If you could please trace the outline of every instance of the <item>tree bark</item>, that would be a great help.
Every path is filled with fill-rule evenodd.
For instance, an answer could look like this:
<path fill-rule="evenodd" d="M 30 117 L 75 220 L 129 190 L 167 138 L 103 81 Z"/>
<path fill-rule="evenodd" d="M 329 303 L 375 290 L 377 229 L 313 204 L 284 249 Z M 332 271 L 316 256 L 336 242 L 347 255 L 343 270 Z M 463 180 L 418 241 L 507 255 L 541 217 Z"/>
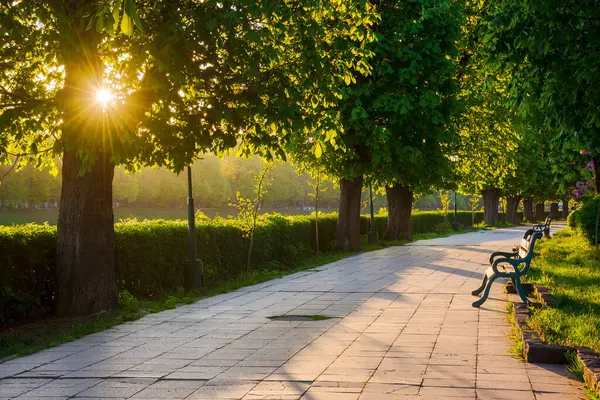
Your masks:
<path fill-rule="evenodd" d="M 482 191 L 483 200 L 484 204 L 484 222 L 489 225 L 495 225 L 498 220 L 498 212 L 499 190 L 497 189 L 487 189 Z"/>
<path fill-rule="evenodd" d="M 57 280 L 58 286 L 56 311 L 59 316 L 74 315 L 86 315 L 114 309 L 117 303 L 117 293 L 115 259 L 114 220 L 112 206 L 112 183 L 114 172 L 114 166 L 106 153 L 102 154 L 89 171 L 80 176 L 81 161 L 75 151 L 65 150 L 63 157 L 61 198 L 58 223 L 57 262 Z"/>
<path fill-rule="evenodd" d="M 518 207 L 522 196 L 511 196 L 506 198 L 506 205 L 507 203 L 506 209 L 505 220 L 509 223 L 516 225 L 520 224 L 520 220 L 518 216 Z"/>
<path fill-rule="evenodd" d="M 98 53 L 97 44 L 101 38 L 94 29 L 78 32 L 78 40 L 69 42 L 62 51 L 65 58 L 65 82 L 63 93 L 57 96 L 57 104 L 62 113 L 62 140 L 63 148 L 62 183 L 57 232 L 57 286 L 56 313 L 60 316 L 87 315 L 116 308 L 117 300 L 117 290 L 115 264 L 115 246 L 114 221 L 112 205 L 112 184 L 115 166 L 111 157 L 112 130 L 108 118 L 101 105 L 95 102 L 95 93 L 102 85 L 102 72 L 104 68 Z M 68 11 L 77 17 L 81 11 L 81 3 L 71 2 Z"/>
<path fill-rule="evenodd" d="M 540 202 L 535 204 L 535 217 L 536 221 L 544 221 L 546 217 L 545 216 L 545 204 L 544 202 Z"/>
<path fill-rule="evenodd" d="M 563 218 L 567 218 L 569 214 L 569 198 L 565 198 L 562 203 L 563 205 L 562 212 L 562 216 Z"/>
<path fill-rule="evenodd" d="M 385 233 L 386 240 L 412 240 L 411 225 L 411 215 L 413 199 L 413 192 L 408 188 L 402 185 L 386 186 L 386 195 L 388 203 L 388 220 L 386 234 Z"/>
<path fill-rule="evenodd" d="M 596 156 L 592 159 L 594 167 L 595 183 L 595 188 L 596 194 L 600 194 L 600 156 Z"/>
<path fill-rule="evenodd" d="M 550 204 L 550 215 L 552 215 L 552 218 L 556 219 L 560 218 L 558 203 L 559 202 L 553 202 L 551 203 Z"/>
<path fill-rule="evenodd" d="M 340 182 L 340 200 L 338 217 L 336 235 L 336 243 L 338 248 L 347 251 L 361 251 L 360 238 L 360 207 L 362 187 L 362 176 L 351 179 L 342 178 Z"/>
<path fill-rule="evenodd" d="M 524 213 L 525 219 L 529 222 L 535 222 L 535 219 L 533 211 L 533 200 L 531 199 L 523 199 L 523 203 Z"/>

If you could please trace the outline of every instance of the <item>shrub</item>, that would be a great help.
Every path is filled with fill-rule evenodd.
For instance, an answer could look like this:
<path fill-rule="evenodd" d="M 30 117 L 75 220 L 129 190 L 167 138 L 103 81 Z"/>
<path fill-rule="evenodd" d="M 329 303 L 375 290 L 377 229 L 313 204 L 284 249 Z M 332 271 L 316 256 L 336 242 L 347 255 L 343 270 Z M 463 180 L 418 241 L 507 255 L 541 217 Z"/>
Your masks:
<path fill-rule="evenodd" d="M 571 222 L 575 225 L 574 227 L 582 233 L 588 240 L 591 244 L 595 244 L 597 214 L 600 201 L 600 195 L 592 199 L 587 200 L 579 210 L 577 214 L 571 218 Z"/>
<path fill-rule="evenodd" d="M 575 230 L 578 230 L 580 226 L 581 220 L 580 222 L 581 214 L 581 209 L 578 209 L 573 211 L 569 214 L 567 218 L 567 222 L 569 227 Z"/>
<path fill-rule="evenodd" d="M 26 316 L 37 317 L 53 311 L 55 292 L 56 227 L 45 224 L 28 224 L 8 227 L 0 227 L 0 325 L 14 317 Z"/>
<path fill-rule="evenodd" d="M 156 220 L 138 221 L 134 219 L 121 221 L 115 224 L 116 242 L 116 263 L 120 305 L 134 313 L 138 306 L 136 298 L 163 298 L 186 284 L 188 268 L 187 222 L 178 220 Z M 10 321 L 30 317 L 35 318 L 52 313 L 56 296 L 56 226 L 28 224 L 9 227 L 0 227 L 0 326 Z M 272 214 L 261 216 L 256 231 L 256 238 L 252 253 L 251 271 L 257 271 L 267 267 L 279 270 L 289 268 L 313 254 L 316 249 L 314 216 L 286 216 Z M 238 220 L 219 218 L 209 219 L 197 213 L 197 239 L 198 251 L 203 262 L 205 282 L 210 284 L 231 279 L 246 271 L 247 254 L 249 243 Z M 413 234 L 431 232 L 445 221 L 443 213 L 434 211 L 421 212 L 416 210 L 412 215 L 411 222 Z M 337 215 L 333 213 L 319 215 L 319 242 L 321 251 L 331 250 L 335 242 Z M 387 223 L 387 215 L 375 215 L 375 228 L 381 238 L 385 234 Z M 460 225 L 471 225 L 471 212 L 460 211 L 457 215 Z M 369 216 L 361 216 L 361 234 L 366 235 L 369 229 Z M 483 213 L 477 212 L 476 223 L 482 219 Z M 173 301 L 167 297 L 164 304 L 170 305 Z"/>

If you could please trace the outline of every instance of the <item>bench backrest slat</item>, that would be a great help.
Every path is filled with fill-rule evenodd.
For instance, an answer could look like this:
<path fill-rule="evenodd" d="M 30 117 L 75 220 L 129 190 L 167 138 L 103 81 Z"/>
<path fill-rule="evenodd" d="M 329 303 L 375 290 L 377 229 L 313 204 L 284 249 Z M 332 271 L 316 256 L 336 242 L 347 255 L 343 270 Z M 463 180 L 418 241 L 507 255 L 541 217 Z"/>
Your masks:
<path fill-rule="evenodd" d="M 526 258 L 528 254 L 528 248 L 520 247 L 519 252 L 518 251 L 519 258 Z"/>
<path fill-rule="evenodd" d="M 519 257 L 525 266 L 521 271 L 521 275 L 524 275 L 528 271 L 533 254 L 535 246 L 536 241 L 541 238 L 543 233 L 539 231 L 536 231 L 531 234 L 530 239 L 528 242 L 528 246 L 526 249 L 522 246 L 520 246 L 519 253 Z"/>

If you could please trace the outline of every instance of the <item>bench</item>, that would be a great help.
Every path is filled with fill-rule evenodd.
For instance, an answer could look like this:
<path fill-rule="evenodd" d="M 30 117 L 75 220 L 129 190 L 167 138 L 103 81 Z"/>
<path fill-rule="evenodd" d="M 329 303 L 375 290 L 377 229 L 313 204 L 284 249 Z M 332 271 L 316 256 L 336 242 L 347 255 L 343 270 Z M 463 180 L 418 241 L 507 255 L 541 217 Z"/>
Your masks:
<path fill-rule="evenodd" d="M 524 303 L 529 303 L 526 295 L 521 285 L 520 278 L 526 274 L 529 268 L 533 254 L 536 241 L 542 238 L 543 229 L 534 227 L 526 232 L 517 249 L 513 252 L 494 252 L 490 257 L 489 261 L 491 265 L 487 270 L 480 286 L 472 292 L 472 295 L 477 296 L 484 292 L 480 299 L 472 303 L 472 307 L 479 307 L 486 301 L 490 291 L 492 283 L 499 277 L 510 278 L 520 297 Z"/>
<path fill-rule="evenodd" d="M 552 219 L 552 215 L 550 215 L 544 220 L 546 221 L 542 224 L 537 224 L 532 226 L 532 229 L 541 231 L 545 234 L 544 235 L 546 238 L 550 238 L 550 227 Z"/>

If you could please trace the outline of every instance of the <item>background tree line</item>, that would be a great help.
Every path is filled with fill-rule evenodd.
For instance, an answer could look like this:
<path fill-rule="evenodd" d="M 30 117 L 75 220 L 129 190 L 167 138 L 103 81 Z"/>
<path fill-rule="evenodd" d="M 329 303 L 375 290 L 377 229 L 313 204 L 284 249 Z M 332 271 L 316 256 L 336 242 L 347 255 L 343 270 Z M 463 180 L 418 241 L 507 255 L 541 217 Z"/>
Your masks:
<path fill-rule="evenodd" d="M 243 158 L 230 155 L 222 158 L 209 154 L 192 163 L 193 191 L 197 208 L 228 209 L 238 193 L 243 197 L 251 197 L 254 189 L 254 178 L 264 166 L 259 157 Z M 129 172 L 122 168 L 116 168 L 113 183 L 113 199 L 117 207 L 180 208 L 186 205 L 187 181 L 184 174 L 176 174 L 165 168 L 144 168 L 136 172 Z M 8 172 L 9 167 L 0 167 L 0 174 L 7 174 L 0 183 L 0 209 L 25 208 L 57 208 L 60 200 L 61 181 L 60 174 L 55 174 L 48 168 L 39 170 L 30 165 L 26 165 L 21 169 Z M 270 170 L 266 178 L 272 183 L 264 197 L 263 212 L 289 209 L 292 213 L 312 212 L 314 200 L 308 195 L 315 190 L 309 185 L 316 180 L 289 162 L 278 162 Z M 337 209 L 340 194 L 338 185 L 331 180 L 324 179 L 319 194 L 319 205 L 322 211 L 332 211 Z M 441 208 L 439 192 L 434 190 L 417 198 L 415 202 L 415 209 L 434 210 Z M 374 193 L 374 205 L 376 212 L 387 206 L 384 193 Z M 469 209 L 467 195 L 457 194 L 457 208 L 461 210 Z M 362 196 L 362 209 L 365 213 L 368 195 L 366 189 Z M 236 214 L 232 207 L 230 212 Z"/>

